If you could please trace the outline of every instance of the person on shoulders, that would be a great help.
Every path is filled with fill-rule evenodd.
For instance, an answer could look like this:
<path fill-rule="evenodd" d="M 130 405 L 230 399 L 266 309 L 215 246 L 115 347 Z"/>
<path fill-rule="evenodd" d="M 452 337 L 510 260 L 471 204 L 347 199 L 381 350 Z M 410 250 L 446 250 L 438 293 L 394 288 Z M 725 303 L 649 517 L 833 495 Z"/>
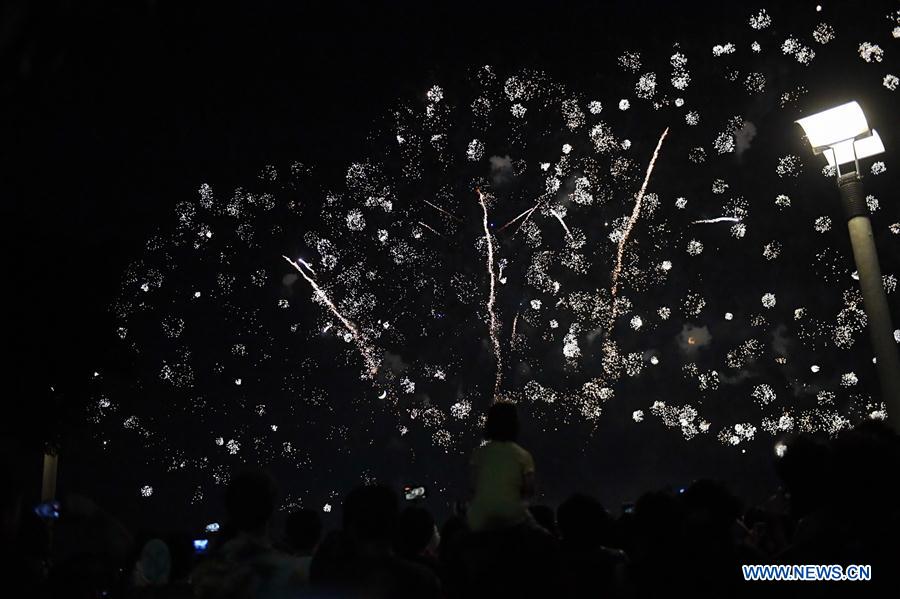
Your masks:
<path fill-rule="evenodd" d="M 528 501 L 534 493 L 535 466 L 531 454 L 517 443 L 519 428 L 518 414 L 515 404 L 507 402 L 497 402 L 489 409 L 485 429 L 486 443 L 473 451 L 471 462 L 471 475 L 474 492 L 467 514 L 470 529 L 475 532 L 508 528 L 527 523 L 531 520 L 528 508 Z"/>

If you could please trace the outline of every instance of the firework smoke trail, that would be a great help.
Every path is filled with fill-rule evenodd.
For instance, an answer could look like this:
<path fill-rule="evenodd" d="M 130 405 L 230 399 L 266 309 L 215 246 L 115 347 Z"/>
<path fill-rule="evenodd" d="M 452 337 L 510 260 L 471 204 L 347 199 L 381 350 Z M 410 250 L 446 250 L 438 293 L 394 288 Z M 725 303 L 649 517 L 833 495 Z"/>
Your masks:
<path fill-rule="evenodd" d="M 479 202 L 483 210 L 483 224 L 487 249 L 487 268 L 489 279 L 489 294 L 487 304 L 487 310 L 489 317 L 489 331 L 496 361 L 496 374 L 493 400 L 496 400 L 500 385 L 502 372 L 502 359 L 499 338 L 499 323 L 494 309 L 496 298 L 496 277 L 494 269 L 494 253 L 493 242 L 489 229 L 487 210 L 483 195 L 479 188 L 475 188 L 479 198 Z"/>
<path fill-rule="evenodd" d="M 371 377 L 378 373 L 379 367 L 378 361 L 373 356 L 373 348 L 366 344 L 365 340 L 354 323 L 343 316 L 328 297 L 324 290 L 322 290 L 314 280 L 305 273 L 298 262 L 291 259 L 283 255 L 282 257 L 310 284 L 319 298 L 324 301 L 330 310 L 343 324 L 351 333 L 359 350 L 363 357 Z M 306 262 L 301 259 L 297 260 L 312 272 L 312 270 Z"/>
<path fill-rule="evenodd" d="M 734 217 L 723 217 L 725 216 L 708 219 L 704 219 L 700 220 L 692 221 L 692 224 L 709 224 L 723 222 L 733 222 L 737 223 L 741 222 L 741 219 Z"/>
<path fill-rule="evenodd" d="M 607 332 L 607 338 L 611 331 L 616 315 L 616 298 L 618 289 L 619 277 L 621 272 L 624 253 L 624 249 L 630 235 L 631 231 L 639 216 L 643 198 L 651 175 L 663 143 L 669 130 L 668 126 L 661 135 L 648 165 L 642 185 L 636 197 L 635 205 L 618 244 L 616 263 L 611 276 L 612 281 L 611 292 L 612 309 Z"/>

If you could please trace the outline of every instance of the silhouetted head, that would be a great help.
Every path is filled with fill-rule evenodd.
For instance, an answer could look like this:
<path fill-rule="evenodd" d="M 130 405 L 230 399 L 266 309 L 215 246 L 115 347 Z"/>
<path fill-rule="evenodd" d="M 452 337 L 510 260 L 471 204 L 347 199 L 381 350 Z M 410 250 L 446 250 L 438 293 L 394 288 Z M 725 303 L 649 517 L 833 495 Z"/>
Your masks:
<path fill-rule="evenodd" d="M 466 537 L 469 530 L 467 522 L 463 515 L 453 515 L 445 522 L 440 531 L 440 536 L 439 553 L 442 560 L 446 560 Z"/>
<path fill-rule="evenodd" d="M 695 527 L 702 527 L 708 529 L 727 530 L 739 516 L 741 512 L 740 502 L 722 482 L 706 479 L 693 482 L 686 490 L 683 495 L 684 506 L 688 513 L 690 524 Z"/>
<path fill-rule="evenodd" d="M 893 430 L 886 420 L 882 420 L 870 418 L 860 422 L 854 426 L 852 430 L 878 440 L 891 444 L 896 448 L 898 443 L 900 443 L 900 437 L 897 432 Z"/>
<path fill-rule="evenodd" d="M 598 500 L 591 496 L 579 493 L 571 496 L 560 505 L 557 511 L 557 523 L 561 537 L 565 543 L 582 547 L 589 547 L 608 543 L 611 536 L 612 520 L 606 510 Z"/>
<path fill-rule="evenodd" d="M 194 564 L 195 558 L 193 543 L 194 535 L 188 532 L 179 532 L 181 531 L 170 534 L 166 537 L 165 541 L 170 551 L 171 561 L 171 568 L 170 581 L 187 580 Z M 212 540 L 209 545 L 214 545 Z"/>
<path fill-rule="evenodd" d="M 323 524 L 318 511 L 310 509 L 301 509 L 288 515 L 285 524 L 285 533 L 289 544 L 295 551 L 307 555 L 312 554 L 322 535 Z"/>
<path fill-rule="evenodd" d="M 343 503 L 343 523 L 344 529 L 354 540 L 373 543 L 391 543 L 398 515 L 397 495 L 388 487 L 381 485 L 359 487 L 350 492 Z"/>
<path fill-rule="evenodd" d="M 497 402 L 491 406 L 488 412 L 485 428 L 485 438 L 489 440 L 500 441 L 516 441 L 518 437 L 519 427 L 518 414 L 515 404 L 508 402 Z"/>
<path fill-rule="evenodd" d="M 786 442 L 786 451 L 775 463 L 775 469 L 790 496 L 790 507 L 793 516 L 799 518 L 817 509 L 831 500 L 833 479 L 832 456 L 830 447 L 819 441 L 805 435 L 800 435 Z"/>
<path fill-rule="evenodd" d="M 683 524 L 683 512 L 681 504 L 672 493 L 664 491 L 647 492 L 637 500 L 634 512 L 635 516 L 634 525 L 635 541 L 642 553 L 657 553 L 667 551 L 680 541 L 680 536 Z"/>
<path fill-rule="evenodd" d="M 233 476 L 225 493 L 225 505 L 229 520 L 236 530 L 240 532 L 257 532 L 264 528 L 270 519 L 275 509 L 275 503 L 277 495 L 277 487 L 271 476 L 261 470 L 247 470 Z"/>
<path fill-rule="evenodd" d="M 161 586 L 169 582 L 171 571 L 171 554 L 168 546 L 162 539 L 154 538 L 145 543 L 135 568 L 135 586 Z"/>
<path fill-rule="evenodd" d="M 900 502 L 900 489 L 894 475 L 900 468 L 900 448 L 896 434 L 882 421 L 867 420 L 850 430 L 844 431 L 830 442 L 832 461 L 831 477 L 829 483 L 835 496 L 836 504 L 862 515 L 890 511 Z"/>
<path fill-rule="evenodd" d="M 399 554 L 405 556 L 414 556 L 422 554 L 434 538 L 436 533 L 435 523 L 431 514 L 424 508 L 411 506 L 405 509 L 399 517 L 396 539 L 396 546 Z"/>

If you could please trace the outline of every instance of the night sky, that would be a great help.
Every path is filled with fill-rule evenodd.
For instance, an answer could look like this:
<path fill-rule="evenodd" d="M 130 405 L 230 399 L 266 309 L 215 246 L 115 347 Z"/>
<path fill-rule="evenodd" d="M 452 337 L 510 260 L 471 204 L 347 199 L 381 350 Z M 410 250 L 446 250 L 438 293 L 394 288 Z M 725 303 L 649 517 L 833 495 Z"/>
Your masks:
<path fill-rule="evenodd" d="M 179 524 L 217 519 L 220 487 L 213 479 L 243 462 L 263 462 L 279 476 L 287 501 L 319 508 L 365 480 L 429 485 L 431 506 L 438 510 L 465 494 L 465 455 L 477 441 L 478 418 L 490 401 L 495 368 L 486 328 L 483 230 L 474 182 L 486 185 L 494 230 L 533 204 L 541 160 L 557 163 L 563 143 L 574 144 L 573 161 L 592 154 L 587 132 L 599 119 L 610 126 L 631 166 L 620 176 L 599 175 L 611 197 L 603 206 L 566 217 L 587 234 L 587 273 L 556 276 L 565 288 L 587 281 L 609 290 L 610 220 L 628 214 L 660 134 L 670 127 L 647 191 L 656 194 L 666 235 L 639 221 L 622 290 L 649 324 L 636 332 L 622 315 L 611 334 L 621 351 L 660 356 L 660 364 L 608 383 L 615 391 L 596 420 L 580 418 L 560 402 L 537 406 L 523 400 L 524 443 L 535 455 L 543 500 L 554 504 L 576 489 L 596 493 L 611 509 L 649 488 L 711 476 L 725 479 L 751 501 L 774 489 L 773 445 L 784 436 L 763 432 L 734 448 L 716 438 L 723 427 L 765 416 L 749 395 L 762 382 L 776 390 L 778 411 L 815 407 L 820 389 L 836 393 L 833 408 L 855 423 L 879 397 L 866 330 L 857 330 L 850 349 L 835 348 L 830 327 L 855 285 L 850 250 L 834 185 L 792 121 L 855 98 L 884 140 L 886 172 L 873 176 L 864 162 L 866 190 L 881 202 L 872 217 L 884 275 L 900 271 L 900 237 L 889 229 L 900 217 L 895 200 L 896 94 L 882 83 L 887 74 L 900 75 L 895 2 L 814 3 L 681 3 L 414 4 L 326 3 L 327 8 L 258 3 L 239 8 L 162 1 L 131 4 L 12 1 L 1 10 L 3 250 L 8 325 L 5 445 L 26 456 L 37 485 L 41 447 L 48 441 L 61 445 L 60 488 L 84 491 L 138 526 L 158 523 L 179 505 Z M 346 245 L 343 265 L 364 261 L 400 279 L 371 285 L 379 302 L 406 302 L 401 333 L 379 346 L 386 361 L 378 377 L 360 381 L 361 361 L 354 345 L 320 332 L 333 319 L 280 255 L 316 261 L 310 231 Z M 423 243 L 422 287 L 342 226 L 354 193 L 346 184 L 350 164 L 381 161 L 383 177 L 396 192 L 396 219 L 416 223 L 430 210 L 408 207 L 421 198 L 443 197 L 460 222 L 430 213 L 441 233 Z M 536 316 L 517 355 L 510 353 L 503 381 L 512 395 L 533 379 L 566 394 L 598 374 L 588 366 L 568 371 L 560 349 L 569 321 L 550 334 Z M 529 105 L 526 149 L 519 150 L 505 115 L 480 134 L 471 113 L 482 66 L 490 64 L 500 99 L 506 78 L 542 72 L 544 105 Z M 231 230 L 208 214 L 214 235 L 206 255 L 172 245 L 187 204 L 204 214 L 198 191 L 205 183 L 224 205 L 237 189 L 274 196 L 275 210 L 246 212 Z M 412 181 L 404 172 L 407 156 L 395 148 L 399 106 L 422 110 L 430 103 L 457 106 L 447 119 L 449 161 L 425 158 Z M 537 294 L 522 282 L 534 249 L 512 235 L 496 232 L 497 252 L 511 264 L 497 304 L 507 340 L 514 313 L 525 315 Z M 436 406 L 445 413 L 464 395 L 472 413 L 450 430 L 450 448 L 434 444 L 430 429 L 398 434 L 412 409 Z M 690 439 L 649 411 L 655 400 L 676 406 L 701 405 L 711 429 Z M 414 394 L 398 391 L 420 357 L 438 363 L 442 351 L 454 366 L 445 391 L 420 386 Z M 119 307 L 134 301 L 148 266 L 171 271 L 121 339 Z M 190 348 L 194 381 L 186 387 L 159 380 L 160 364 Z M 693 225 L 691 221 L 726 215 L 735 197 L 748 209 L 746 234 L 738 238 L 727 223 Z M 250 277 L 262 267 L 262 284 L 215 296 L 218 272 Z M 545 214 L 539 223 L 547 249 L 562 252 L 567 245 L 558 222 Z M 559 101 L 577 97 L 586 124 L 572 129 L 559 124 Z M 728 370 L 725 354 L 751 338 L 761 343 L 753 361 Z M 508 181 L 492 173 L 490 158 L 509 156 L 530 168 Z M 683 91 L 672 89 L 670 55 L 685 55 L 692 81 Z M 209 260 L 252 229 L 253 242 L 230 259 L 227 270 Z M 722 376 L 709 394 L 682 369 L 687 362 Z M 737 149 L 719 154 L 712 143 L 737 114 Z M 781 51 L 789 37 L 817 52 L 808 66 Z M 333 293 L 348 293 L 356 284 L 335 273 L 318 275 Z M 635 83 L 647 71 L 657 75 L 654 97 L 636 98 Z M 671 278 L 638 275 L 662 259 L 676 262 Z M 584 361 L 599 364 L 604 350 L 581 333 Z M 865 41 L 884 48 L 882 61 L 865 62 L 857 49 Z M 185 330 L 174 337 L 159 332 L 170 314 L 182 317 Z M 486 142 L 483 158 L 465 160 L 466 147 L 474 136 Z M 835 39 L 821 45 L 811 33 L 823 21 L 834 28 Z M 681 308 L 691 291 L 706 302 L 697 316 Z M 625 51 L 640 53 L 641 66 L 633 71 L 618 64 Z M 757 31 L 747 21 L 764 8 L 772 24 Z M 148 427 L 146 437 L 121 424 L 132 414 Z M 213 441 L 240 439 L 242 450 L 231 456 Z M 765 89 L 751 92 L 745 83 L 752 72 L 765 77 Z M 237 327 L 235 314 L 250 307 L 261 315 Z M 784 156 L 800 157 L 786 175 L 775 170 Z M 793 316 L 801 306 L 821 325 L 805 325 Z M 691 257 L 684 249 L 694 239 L 703 241 L 704 253 Z M 762 247 L 777 240 L 781 255 L 768 261 Z M 712 47 L 732 42 L 735 53 L 715 58 Z M 813 222 L 830 216 L 832 230 L 818 234 Z M 850 390 L 839 383 L 847 371 L 860 377 Z M 765 291 L 778 298 L 771 311 L 759 304 Z M 671 305 L 672 317 L 661 323 L 655 308 Z M 896 329 L 900 316 L 894 292 L 889 295 Z M 436 103 L 425 94 L 436 85 L 445 96 Z M 707 153 L 702 164 L 689 157 L 698 145 Z M 456 300 L 458 287 L 471 290 L 471 302 Z M 102 397 L 113 402 L 109 414 L 96 411 Z M 205 304 L 190 303 L 195 289 L 203 289 Z M 249 358 L 235 357 L 234 344 L 245 344 Z M 410 118 L 406 129 L 417 135 L 422 121 Z M 598 116 L 588 112 L 588 100 L 604 105 Z M 685 124 L 689 111 L 700 113 L 698 126 Z M 778 194 L 790 196 L 790 208 L 776 206 Z M 455 272 L 472 285 L 448 285 Z M 347 192 L 329 205 L 328 192 Z M 685 347 L 689 335 L 704 347 Z"/>

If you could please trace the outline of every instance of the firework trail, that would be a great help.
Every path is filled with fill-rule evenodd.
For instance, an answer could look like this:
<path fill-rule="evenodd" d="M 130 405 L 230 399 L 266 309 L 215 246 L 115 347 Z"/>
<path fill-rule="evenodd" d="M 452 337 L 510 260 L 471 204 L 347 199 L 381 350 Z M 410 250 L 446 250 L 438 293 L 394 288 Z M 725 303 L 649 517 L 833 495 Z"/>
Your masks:
<path fill-rule="evenodd" d="M 315 280 L 308 276 L 301 267 L 301 264 L 312 272 L 312 270 L 306 262 L 301 259 L 297 261 L 292 260 L 286 256 L 282 256 L 312 287 L 317 295 L 328 307 L 331 311 L 343 324 L 350 332 L 354 339 L 359 350 L 363 357 L 370 376 L 374 376 L 379 371 L 379 365 L 373 354 L 374 350 L 365 341 L 365 339 L 358 329 L 355 324 L 343 316 L 328 297 L 324 290 L 319 287 Z"/>
<path fill-rule="evenodd" d="M 537 208 L 539 208 L 551 195 L 546 194 L 540 197 L 536 204 L 532 207 L 524 211 L 510 221 L 498 228 L 497 233 L 501 232 L 508 227 L 524 217 L 526 218 L 520 223 L 519 228 L 524 225 Z"/>
<path fill-rule="evenodd" d="M 487 304 L 487 310 L 489 317 L 489 331 L 496 361 L 496 374 L 493 399 L 495 401 L 500 386 L 502 371 L 502 359 L 499 338 L 499 323 L 494 309 L 496 298 L 495 285 L 496 276 L 494 269 L 494 253 L 493 242 L 489 229 L 487 210 L 483 195 L 479 188 L 475 188 L 479 198 L 479 202 L 483 211 L 483 224 L 487 249 L 487 268 L 489 279 L 489 294 Z"/>
<path fill-rule="evenodd" d="M 513 219 L 497 229 L 498 233 L 501 232 L 509 226 L 511 225 L 521 218 L 532 212 L 536 207 L 536 206 L 524 211 Z"/>
<path fill-rule="evenodd" d="M 704 219 L 692 221 L 692 224 L 710 224 L 722 222 L 733 222 L 737 223 L 741 222 L 741 219 L 734 217 L 727 217 L 723 216 L 710 219 Z"/>
<path fill-rule="evenodd" d="M 617 251 L 616 263 L 611 276 L 612 281 L 611 292 L 612 309 L 607 333 L 607 337 L 611 331 L 616 315 L 616 298 L 618 289 L 619 277 L 621 272 L 624 253 L 624 249 L 630 235 L 631 231 L 639 216 L 643 198 L 651 175 L 663 143 L 668 133 L 669 129 L 668 127 L 662 132 L 647 168 L 644 180 L 638 193 L 632 213 L 626 225 L 618 244 Z"/>
<path fill-rule="evenodd" d="M 313 276 L 317 276 L 314 270 L 310 264 L 302 259 L 303 258 L 299 258 L 298 257 L 297 262 L 306 268 Z"/>
<path fill-rule="evenodd" d="M 416 221 L 417 223 L 418 224 L 424 227 L 440 237 L 443 237 L 443 235 L 432 227 L 421 221 Z"/>
<path fill-rule="evenodd" d="M 571 232 L 565 223 L 562 216 L 557 212 L 555 210 L 551 210 L 551 214 L 558 219 L 565 231 L 567 236 L 570 240 L 573 239 Z"/>
<path fill-rule="evenodd" d="M 459 222 L 463 222 L 462 219 L 442 208 L 432 203 L 427 200 L 423 200 L 424 203 L 433 208 L 437 210 L 447 216 Z"/>

